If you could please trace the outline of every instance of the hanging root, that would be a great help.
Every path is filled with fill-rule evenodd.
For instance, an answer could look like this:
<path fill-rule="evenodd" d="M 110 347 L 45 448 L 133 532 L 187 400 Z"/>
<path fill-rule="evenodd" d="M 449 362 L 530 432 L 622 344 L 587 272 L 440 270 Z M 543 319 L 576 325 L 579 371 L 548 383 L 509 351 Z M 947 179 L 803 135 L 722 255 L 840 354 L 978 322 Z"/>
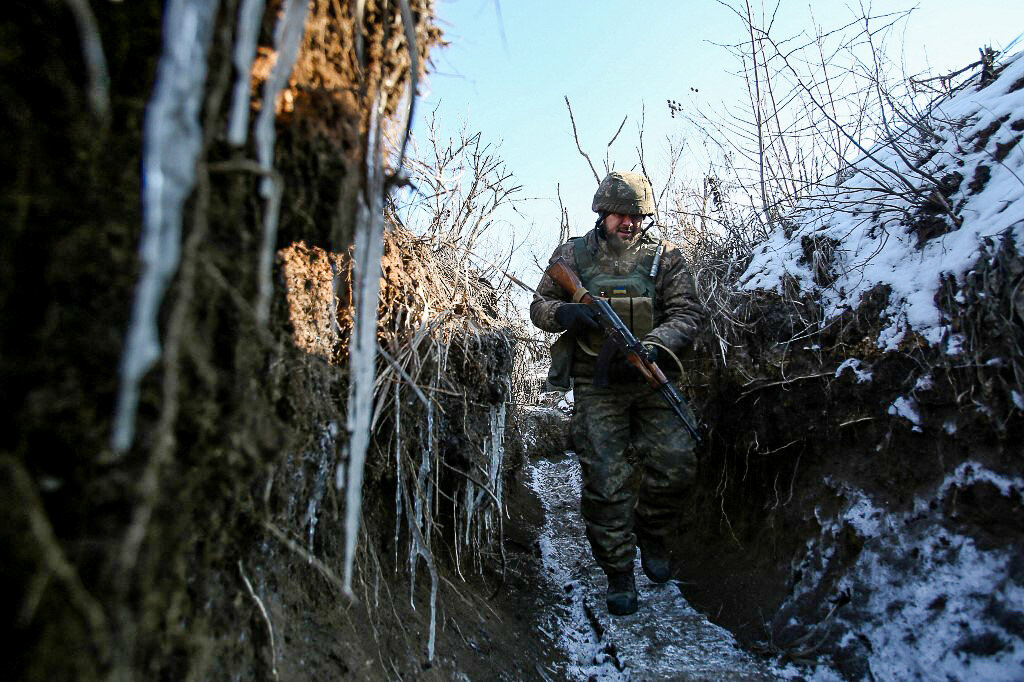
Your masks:
<path fill-rule="evenodd" d="M 273 626 L 268 612 L 263 602 L 255 592 L 250 581 L 245 572 L 240 559 L 237 564 L 239 573 L 250 596 L 255 603 L 266 625 L 268 633 L 271 652 L 271 671 L 275 680 L 279 679 L 277 668 L 277 659 L 274 632 Z"/>
<path fill-rule="evenodd" d="M 108 622 L 102 606 L 85 588 L 74 565 L 69 561 L 59 543 L 30 475 L 19 461 L 8 455 L 1 455 L 0 460 L 0 470 L 9 482 L 13 498 L 6 501 L 13 509 L 21 509 L 28 526 L 27 531 L 39 555 L 40 571 L 33 581 L 34 589 L 25 594 L 19 616 L 19 622 L 26 624 L 32 621 L 43 594 L 52 578 L 65 590 L 69 605 L 79 613 L 86 626 L 101 661 L 108 662 L 111 652 Z"/>

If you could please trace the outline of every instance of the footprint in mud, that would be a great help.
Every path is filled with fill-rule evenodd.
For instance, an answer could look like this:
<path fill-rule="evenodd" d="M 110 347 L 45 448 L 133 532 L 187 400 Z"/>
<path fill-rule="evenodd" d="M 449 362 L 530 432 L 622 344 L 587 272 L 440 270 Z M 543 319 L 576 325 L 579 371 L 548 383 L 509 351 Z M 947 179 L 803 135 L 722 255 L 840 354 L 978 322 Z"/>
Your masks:
<path fill-rule="evenodd" d="M 546 516 L 539 541 L 543 570 L 553 597 L 546 603 L 540 622 L 565 655 L 565 663 L 555 672 L 560 679 L 613 681 L 626 680 L 778 680 L 771 668 L 739 647 L 731 633 L 715 625 L 688 604 L 674 581 L 656 586 L 643 575 L 637 562 L 636 579 L 641 609 L 634 615 L 613 618 L 608 615 L 604 601 L 607 580 L 591 558 L 579 512 L 581 477 L 578 462 L 571 456 L 556 460 L 539 459 L 528 463 L 530 485 L 541 501 Z"/>

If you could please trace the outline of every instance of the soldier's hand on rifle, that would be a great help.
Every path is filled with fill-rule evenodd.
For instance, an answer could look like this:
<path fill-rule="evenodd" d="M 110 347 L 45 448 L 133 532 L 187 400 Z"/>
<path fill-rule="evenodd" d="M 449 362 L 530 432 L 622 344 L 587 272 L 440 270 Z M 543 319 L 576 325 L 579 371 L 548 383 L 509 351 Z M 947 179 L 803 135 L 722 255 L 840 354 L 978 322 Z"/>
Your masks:
<path fill-rule="evenodd" d="M 646 352 L 646 358 L 649 363 L 656 363 L 659 355 L 657 347 L 651 346 L 645 343 L 644 347 Z"/>
<path fill-rule="evenodd" d="M 639 370 L 630 363 L 622 353 L 617 353 L 609 367 L 608 375 L 610 379 L 619 382 L 630 382 L 637 381 L 642 379 L 642 375 Z M 644 345 L 643 351 L 638 354 L 649 363 L 656 363 L 658 356 L 658 349 L 655 347 Z"/>
<path fill-rule="evenodd" d="M 597 320 L 596 314 L 588 305 L 581 303 L 567 303 L 558 307 L 555 313 L 555 320 L 562 326 L 570 331 L 578 333 L 583 331 L 600 329 L 600 325 Z"/>

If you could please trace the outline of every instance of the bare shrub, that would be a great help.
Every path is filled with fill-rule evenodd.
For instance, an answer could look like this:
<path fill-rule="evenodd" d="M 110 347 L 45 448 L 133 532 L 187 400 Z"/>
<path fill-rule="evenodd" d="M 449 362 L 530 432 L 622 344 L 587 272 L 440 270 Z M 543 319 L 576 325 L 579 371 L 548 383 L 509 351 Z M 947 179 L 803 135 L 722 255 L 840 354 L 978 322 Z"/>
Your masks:
<path fill-rule="evenodd" d="M 863 215 L 882 225 L 889 217 L 916 230 L 920 243 L 959 227 L 962 221 L 949 199 L 964 178 L 946 170 L 957 160 L 939 151 L 957 139 L 964 122 L 948 119 L 936 105 L 950 94 L 975 82 L 969 67 L 937 78 L 909 77 L 891 57 L 892 41 L 910 12 L 873 15 L 865 8 L 856 11 L 845 25 L 827 29 L 815 23 L 813 35 L 779 36 L 773 10 L 757 12 L 748 0 L 727 6 L 742 24 L 749 39 L 726 47 L 735 60 L 746 87 L 747 101 L 720 113 L 688 108 L 671 99 L 669 109 L 688 124 L 710 152 L 702 179 L 677 187 L 662 214 L 668 236 L 681 245 L 693 262 L 699 292 L 709 312 L 716 353 L 723 363 L 732 333 L 746 324 L 736 316 L 736 310 L 749 310 L 759 299 L 734 290 L 737 279 L 745 270 L 753 253 L 778 229 L 789 239 L 798 224 L 811 214 L 823 224 L 846 215 Z M 834 240 L 811 239 L 805 246 L 805 257 L 819 287 L 830 287 L 842 273 L 842 246 Z M 791 290 L 781 292 L 793 302 L 795 339 L 811 331 L 822 316 Z M 996 54 L 989 50 L 972 66 L 997 72 Z"/>

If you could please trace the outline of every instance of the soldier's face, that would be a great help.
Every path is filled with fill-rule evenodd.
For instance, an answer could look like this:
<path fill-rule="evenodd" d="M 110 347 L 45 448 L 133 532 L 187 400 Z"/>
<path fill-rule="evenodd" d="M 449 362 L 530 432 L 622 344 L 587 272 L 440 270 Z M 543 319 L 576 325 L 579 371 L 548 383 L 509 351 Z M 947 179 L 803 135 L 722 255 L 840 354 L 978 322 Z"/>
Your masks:
<path fill-rule="evenodd" d="M 609 213 L 604 222 L 605 235 L 610 241 L 625 244 L 632 242 L 638 235 L 643 218 L 643 215 L 626 215 L 614 213 Z"/>

